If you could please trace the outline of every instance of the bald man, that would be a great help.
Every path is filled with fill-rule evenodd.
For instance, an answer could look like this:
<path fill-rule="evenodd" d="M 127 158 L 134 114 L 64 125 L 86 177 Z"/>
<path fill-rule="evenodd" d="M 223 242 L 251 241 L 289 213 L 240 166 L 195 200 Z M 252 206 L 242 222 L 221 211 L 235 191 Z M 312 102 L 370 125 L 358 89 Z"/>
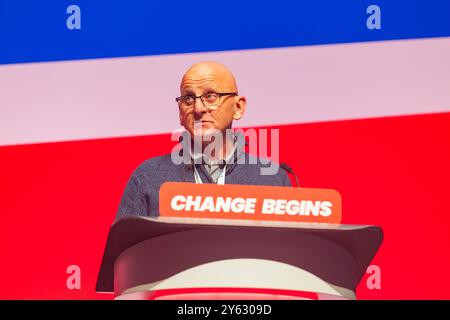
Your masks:
<path fill-rule="evenodd" d="M 134 171 L 127 184 L 117 214 L 117 218 L 128 215 L 151 216 L 159 216 L 159 190 L 161 185 L 167 181 L 202 183 L 292 186 L 285 170 L 280 170 L 272 175 L 261 174 L 262 165 L 260 159 L 244 152 L 244 135 L 232 131 L 233 120 L 240 120 L 246 111 L 246 97 L 239 95 L 236 80 L 232 73 L 222 64 L 215 62 L 201 62 L 190 67 L 183 75 L 180 86 L 180 96 L 176 98 L 179 110 L 179 123 L 186 129 L 181 142 L 182 148 L 169 154 L 153 158 L 145 161 Z"/>

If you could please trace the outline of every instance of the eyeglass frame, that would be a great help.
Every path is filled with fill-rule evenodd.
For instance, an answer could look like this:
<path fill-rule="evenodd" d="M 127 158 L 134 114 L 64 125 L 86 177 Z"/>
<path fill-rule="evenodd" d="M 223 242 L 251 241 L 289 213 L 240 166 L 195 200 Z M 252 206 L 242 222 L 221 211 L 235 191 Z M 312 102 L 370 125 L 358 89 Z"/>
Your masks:
<path fill-rule="evenodd" d="M 192 106 L 195 106 L 195 101 L 198 99 L 200 99 L 205 107 L 207 108 L 212 107 L 216 107 L 221 105 L 221 101 L 220 100 L 222 96 L 229 96 L 231 95 L 236 96 L 239 94 L 236 92 L 228 92 L 224 93 L 216 92 L 209 92 L 199 96 L 189 95 L 180 96 L 175 98 L 175 99 L 179 106 L 180 106 L 180 102 L 183 97 L 190 96 L 194 98 L 194 102 L 193 102 Z M 206 105 L 202 97 L 208 94 L 212 94 L 211 93 L 217 94 L 219 96 L 218 103 L 214 105 Z"/>

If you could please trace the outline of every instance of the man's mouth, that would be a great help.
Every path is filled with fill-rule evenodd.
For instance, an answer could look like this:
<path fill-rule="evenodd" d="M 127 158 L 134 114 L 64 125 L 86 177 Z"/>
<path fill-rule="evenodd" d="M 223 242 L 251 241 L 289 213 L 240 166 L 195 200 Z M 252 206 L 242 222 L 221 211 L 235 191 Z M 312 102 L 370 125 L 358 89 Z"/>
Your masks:
<path fill-rule="evenodd" d="M 195 121 L 195 124 L 193 125 L 201 126 L 207 124 L 213 124 L 213 121 L 209 120 L 198 120 L 200 121 Z"/>
<path fill-rule="evenodd" d="M 207 128 L 212 126 L 213 125 L 213 121 L 207 120 L 199 120 L 194 122 L 194 130 L 202 130 L 203 128 Z"/>

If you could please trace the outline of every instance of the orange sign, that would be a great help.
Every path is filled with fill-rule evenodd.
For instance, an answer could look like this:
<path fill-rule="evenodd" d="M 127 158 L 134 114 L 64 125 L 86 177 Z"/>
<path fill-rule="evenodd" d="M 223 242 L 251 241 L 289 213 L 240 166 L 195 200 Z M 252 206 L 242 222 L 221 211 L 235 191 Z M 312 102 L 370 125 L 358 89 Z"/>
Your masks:
<path fill-rule="evenodd" d="M 273 186 L 238 185 L 232 184 L 221 185 L 211 184 L 201 184 L 178 182 L 166 182 L 160 187 L 159 199 L 160 215 L 166 217 L 205 218 L 277 221 L 312 222 L 331 223 L 340 223 L 342 217 L 341 196 L 335 189 L 300 188 Z"/>

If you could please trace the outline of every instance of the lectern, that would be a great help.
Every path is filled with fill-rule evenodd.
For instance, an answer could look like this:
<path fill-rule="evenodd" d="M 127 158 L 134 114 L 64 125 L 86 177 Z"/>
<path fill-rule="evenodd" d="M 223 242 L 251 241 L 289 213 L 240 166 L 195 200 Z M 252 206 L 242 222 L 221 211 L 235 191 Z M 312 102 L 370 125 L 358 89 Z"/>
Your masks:
<path fill-rule="evenodd" d="M 382 230 L 376 226 L 291 222 L 205 219 L 166 217 L 141 217 L 129 216 L 116 221 L 110 230 L 96 286 L 97 292 L 114 292 L 116 299 L 355 299 L 355 289 L 383 240 Z"/>

